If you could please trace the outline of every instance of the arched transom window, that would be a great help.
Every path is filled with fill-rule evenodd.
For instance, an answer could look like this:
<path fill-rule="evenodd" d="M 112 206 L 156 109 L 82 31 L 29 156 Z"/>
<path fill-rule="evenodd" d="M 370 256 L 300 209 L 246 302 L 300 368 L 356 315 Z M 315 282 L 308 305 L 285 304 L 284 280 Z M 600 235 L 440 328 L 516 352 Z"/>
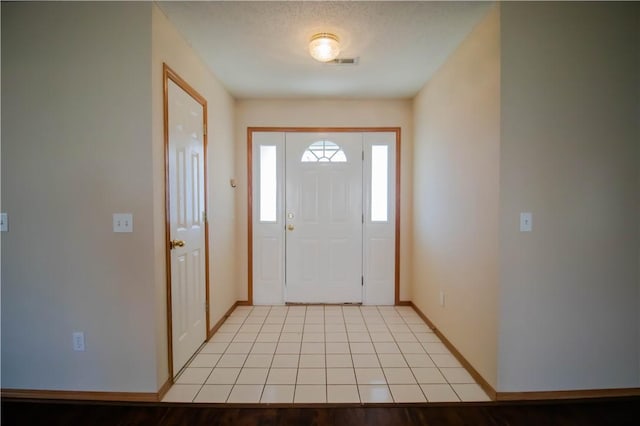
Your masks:
<path fill-rule="evenodd" d="M 343 150 L 338 145 L 333 142 L 325 140 L 314 142 L 306 149 L 301 158 L 301 162 L 329 162 L 333 163 L 342 162 L 347 162 L 347 158 Z"/>

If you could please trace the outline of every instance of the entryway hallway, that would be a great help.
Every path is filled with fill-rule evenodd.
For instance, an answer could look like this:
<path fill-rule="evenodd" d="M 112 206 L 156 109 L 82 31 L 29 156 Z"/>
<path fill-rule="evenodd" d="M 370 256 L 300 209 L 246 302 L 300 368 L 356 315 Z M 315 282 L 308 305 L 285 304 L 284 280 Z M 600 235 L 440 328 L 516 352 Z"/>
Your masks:
<path fill-rule="evenodd" d="M 238 306 L 225 322 L 193 358 L 164 398 L 163 402 L 245 403 L 405 403 L 463 401 L 488 401 L 488 396 L 411 307 L 377 306 L 296 305 L 292 306 Z"/>

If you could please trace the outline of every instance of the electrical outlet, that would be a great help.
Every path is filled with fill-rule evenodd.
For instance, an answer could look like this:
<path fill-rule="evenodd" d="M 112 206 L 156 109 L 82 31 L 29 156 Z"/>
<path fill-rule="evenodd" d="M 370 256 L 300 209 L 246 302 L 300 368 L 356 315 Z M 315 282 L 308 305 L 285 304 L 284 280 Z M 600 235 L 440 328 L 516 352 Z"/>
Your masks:
<path fill-rule="evenodd" d="M 130 213 L 113 213 L 113 232 L 122 233 L 128 233 L 133 232 L 133 215 Z"/>
<path fill-rule="evenodd" d="M 0 213 L 0 232 L 7 232 L 8 230 L 8 217 L 7 213 Z"/>
<path fill-rule="evenodd" d="M 73 348 L 74 351 L 85 351 L 85 340 L 84 333 L 82 332 L 73 332 L 72 336 Z"/>

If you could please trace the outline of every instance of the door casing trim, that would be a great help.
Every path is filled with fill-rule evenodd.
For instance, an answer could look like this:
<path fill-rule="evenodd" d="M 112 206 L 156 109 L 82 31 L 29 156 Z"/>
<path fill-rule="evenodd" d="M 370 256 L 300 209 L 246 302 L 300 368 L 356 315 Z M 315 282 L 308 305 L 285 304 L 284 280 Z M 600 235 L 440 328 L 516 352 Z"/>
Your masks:
<path fill-rule="evenodd" d="M 165 254 L 166 273 L 167 335 L 168 366 L 169 380 L 174 384 L 173 356 L 172 315 L 171 280 L 171 256 L 169 244 L 170 236 L 170 212 L 169 159 L 168 98 L 168 85 L 169 79 L 181 88 L 203 107 L 203 149 L 204 199 L 205 221 L 204 226 L 205 248 L 204 252 L 205 260 L 205 300 L 206 304 L 205 313 L 206 320 L 205 327 L 205 340 L 210 337 L 210 311 L 209 270 L 209 245 L 207 171 L 207 140 L 208 136 L 207 119 L 207 100 L 165 63 L 163 63 L 163 118 L 165 177 Z"/>
<path fill-rule="evenodd" d="M 395 216 L 395 252 L 394 261 L 395 265 L 394 290 L 394 305 L 400 305 L 400 291 L 399 287 L 400 273 L 399 267 L 400 251 L 400 203 L 401 197 L 400 188 L 401 166 L 401 127 L 396 127 L 247 127 L 247 185 L 248 231 L 248 282 L 247 297 L 249 305 L 253 305 L 253 149 L 253 132 L 281 132 L 292 133 L 296 132 L 313 133 L 363 133 L 384 132 L 395 133 L 396 143 L 396 153 Z"/>

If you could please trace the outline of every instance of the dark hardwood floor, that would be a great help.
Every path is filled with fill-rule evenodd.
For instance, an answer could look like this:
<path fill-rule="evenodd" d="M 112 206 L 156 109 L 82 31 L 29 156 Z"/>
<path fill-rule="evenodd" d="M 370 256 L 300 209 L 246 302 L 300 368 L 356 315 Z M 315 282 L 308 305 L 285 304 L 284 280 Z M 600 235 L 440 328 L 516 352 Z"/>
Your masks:
<path fill-rule="evenodd" d="M 529 402 L 425 404 L 411 404 L 388 406 L 337 406 L 279 407 L 249 406 L 237 407 L 201 404 L 119 403 L 99 403 L 56 401 L 31 401 L 3 399 L 1 405 L 1 422 L 2 426 L 19 425 L 187 425 L 231 425 L 235 426 L 256 425 L 337 425 L 341 426 L 368 425 L 527 425 L 537 426 L 570 425 L 588 426 L 593 425 L 640 426 L 640 398 L 616 398 L 611 399 Z"/>

